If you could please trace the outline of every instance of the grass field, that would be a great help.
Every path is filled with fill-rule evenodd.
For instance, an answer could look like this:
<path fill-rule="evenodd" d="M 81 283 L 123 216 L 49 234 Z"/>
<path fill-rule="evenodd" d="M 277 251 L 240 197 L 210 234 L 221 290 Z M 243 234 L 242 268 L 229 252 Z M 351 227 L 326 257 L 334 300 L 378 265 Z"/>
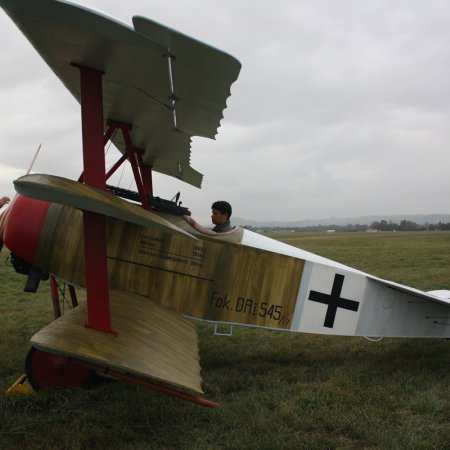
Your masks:
<path fill-rule="evenodd" d="M 380 342 L 371 342 L 361 338 L 341 338 L 235 328 L 233 337 L 214 336 L 212 326 L 200 324 L 198 328 L 205 397 L 223 404 L 219 409 L 206 409 L 137 387 L 117 382 L 104 383 L 90 389 L 42 393 L 32 397 L 0 398 L 0 449 L 11 449 L 354 449 L 450 449 L 450 405 L 449 398 L 450 340 L 427 340 L 385 339 Z M 425 232 L 421 233 L 337 234 L 274 234 L 276 238 L 379 276 L 426 290 L 450 287 L 450 233 Z M 6 252 L 0 254 L 0 280 L 2 291 L 0 301 L 0 390 L 4 391 L 23 371 L 23 363 L 32 334 L 53 319 L 48 284 L 44 282 L 37 295 L 22 293 L 24 278 L 5 265 Z"/>

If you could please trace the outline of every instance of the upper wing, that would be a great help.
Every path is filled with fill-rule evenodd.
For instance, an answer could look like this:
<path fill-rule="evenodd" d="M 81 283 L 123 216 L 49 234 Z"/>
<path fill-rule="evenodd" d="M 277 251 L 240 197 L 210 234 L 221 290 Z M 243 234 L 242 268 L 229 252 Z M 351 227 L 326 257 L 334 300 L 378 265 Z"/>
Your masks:
<path fill-rule="evenodd" d="M 132 124 L 132 142 L 134 147 L 144 150 L 144 162 L 157 171 L 180 179 L 200 188 L 202 175 L 190 167 L 190 144 L 192 136 L 214 137 L 220 124 L 231 84 L 237 79 L 241 65 L 235 58 L 223 52 L 149 20 L 137 16 L 133 20 L 135 29 L 91 10 L 62 1 L 50 0 L 0 0 L 0 5 L 17 25 L 47 63 L 78 101 L 80 101 L 79 72 L 73 63 L 103 71 L 104 118 Z M 126 148 L 121 135 L 112 139 L 121 152 Z"/>

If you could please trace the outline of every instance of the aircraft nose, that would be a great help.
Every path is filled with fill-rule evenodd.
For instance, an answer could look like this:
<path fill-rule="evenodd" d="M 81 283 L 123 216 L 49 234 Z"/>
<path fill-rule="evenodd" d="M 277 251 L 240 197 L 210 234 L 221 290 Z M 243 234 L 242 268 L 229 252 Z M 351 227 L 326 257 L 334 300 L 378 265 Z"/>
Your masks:
<path fill-rule="evenodd" d="M 33 265 L 35 262 L 42 229 L 50 204 L 49 202 L 29 198 L 18 194 L 10 206 L 4 232 L 4 242 L 10 251 L 25 261 Z"/>

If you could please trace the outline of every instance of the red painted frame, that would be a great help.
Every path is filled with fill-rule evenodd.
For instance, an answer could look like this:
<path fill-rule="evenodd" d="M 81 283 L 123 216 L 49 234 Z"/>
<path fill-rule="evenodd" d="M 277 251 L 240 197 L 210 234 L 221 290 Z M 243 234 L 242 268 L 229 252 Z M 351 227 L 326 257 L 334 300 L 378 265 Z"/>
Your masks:
<path fill-rule="evenodd" d="M 111 325 L 106 248 L 106 219 L 103 215 L 83 210 L 84 247 L 85 251 L 85 279 L 87 294 L 87 327 L 115 334 Z M 102 72 L 97 70 L 77 65 L 80 72 L 81 112 L 82 124 L 83 160 L 83 182 L 100 189 L 106 190 L 103 119 Z"/>
<path fill-rule="evenodd" d="M 148 196 L 153 195 L 152 176 L 152 168 L 144 163 L 142 157 L 142 151 L 133 147 L 130 133 L 132 126 L 125 123 L 108 120 L 108 128 L 104 134 L 102 83 L 103 72 L 79 65 L 74 64 L 80 71 L 80 81 L 83 154 L 83 171 L 78 180 L 100 189 L 106 190 L 106 181 L 120 166 L 127 158 L 130 162 L 142 205 L 145 209 L 149 209 Z M 87 294 L 87 306 L 88 318 L 86 326 L 109 333 L 117 333 L 111 326 L 106 247 L 106 219 L 103 215 L 83 210 L 84 247 L 85 251 L 85 279 Z M 107 173 L 105 170 L 105 162 L 104 147 L 117 129 L 121 130 L 125 143 L 125 152 Z"/>

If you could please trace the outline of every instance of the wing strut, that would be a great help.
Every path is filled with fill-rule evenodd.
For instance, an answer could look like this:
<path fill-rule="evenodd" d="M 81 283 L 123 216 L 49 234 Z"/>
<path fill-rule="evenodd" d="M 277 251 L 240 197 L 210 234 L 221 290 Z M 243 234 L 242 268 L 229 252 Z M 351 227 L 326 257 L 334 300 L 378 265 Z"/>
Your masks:
<path fill-rule="evenodd" d="M 148 201 L 148 196 L 153 196 L 152 167 L 145 164 L 142 157 L 144 151 L 140 149 L 136 149 L 132 144 L 131 136 L 130 134 L 132 126 L 129 124 L 111 120 L 107 121 L 108 128 L 103 137 L 104 141 L 103 146 L 105 146 L 116 130 L 120 129 L 122 133 L 125 143 L 125 152 L 113 166 L 108 171 L 105 176 L 105 180 L 109 179 L 121 165 L 127 158 L 132 166 L 133 174 L 140 197 L 141 204 L 146 209 L 150 209 Z M 85 175 L 83 171 L 78 180 L 78 181 L 83 182 L 85 181 Z"/>
<path fill-rule="evenodd" d="M 88 316 L 87 327 L 114 334 L 116 333 L 111 327 L 106 250 L 106 219 L 104 215 L 99 214 L 84 210 L 83 217 L 85 260 L 85 276 L 87 295 L 87 310 Z M 81 111 L 82 123 L 83 159 L 84 172 L 83 176 L 84 182 L 89 185 L 106 190 L 103 124 L 102 71 L 74 64 L 80 70 Z"/>
<path fill-rule="evenodd" d="M 148 201 L 148 195 L 153 195 L 151 170 L 151 167 L 144 164 L 142 157 L 143 150 L 134 148 L 132 142 L 130 133 L 132 126 L 128 124 L 120 122 L 109 120 L 108 123 L 110 127 L 114 127 L 121 130 L 125 143 L 125 151 L 132 168 L 134 177 L 142 205 L 146 209 L 150 209 Z"/>
<path fill-rule="evenodd" d="M 132 126 L 125 123 L 108 120 L 108 130 L 104 133 L 102 82 L 103 72 L 77 64 L 72 64 L 80 70 L 80 96 L 82 123 L 83 161 L 83 172 L 78 181 L 106 191 L 106 181 L 127 158 L 130 162 L 142 205 L 146 209 L 150 209 L 148 201 L 148 195 L 153 195 L 152 178 L 152 168 L 144 163 L 142 156 L 143 151 L 133 147 L 130 133 Z M 87 296 L 88 327 L 115 334 L 111 326 L 106 247 L 106 219 L 104 215 L 83 210 L 84 245 L 85 251 L 85 272 Z M 105 170 L 105 162 L 104 147 L 117 128 L 122 132 L 125 143 L 126 152 L 106 174 Z"/>

